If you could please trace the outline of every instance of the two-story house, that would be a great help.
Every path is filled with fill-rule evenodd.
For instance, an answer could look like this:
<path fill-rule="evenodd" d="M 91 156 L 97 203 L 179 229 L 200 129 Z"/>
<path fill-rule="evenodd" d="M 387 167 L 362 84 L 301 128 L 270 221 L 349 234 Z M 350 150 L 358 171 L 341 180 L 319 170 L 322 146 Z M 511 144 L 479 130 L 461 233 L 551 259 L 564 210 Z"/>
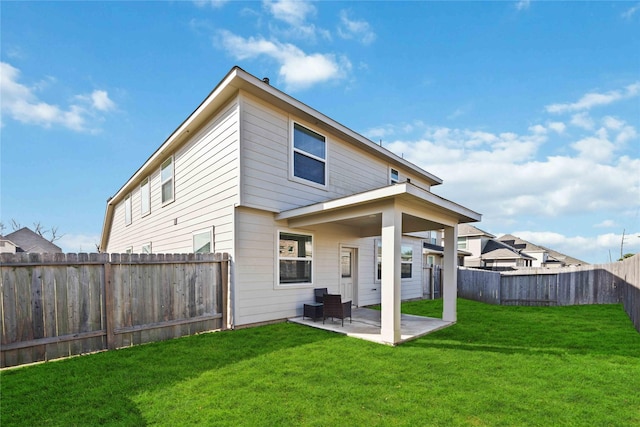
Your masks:
<path fill-rule="evenodd" d="M 429 230 L 444 229 L 444 320 L 456 322 L 456 246 L 458 224 L 479 221 L 482 215 L 432 193 L 430 187 L 441 184 L 442 180 L 270 85 L 267 79 L 261 80 L 235 66 L 186 120 L 162 144 L 107 203 L 100 247 L 103 252 L 151 252 L 156 253 L 229 252 L 232 262 L 229 295 L 230 327 L 301 316 L 303 304 L 313 300 L 313 288 L 325 287 L 360 306 L 382 303 L 381 332 L 383 341 L 394 344 L 400 340 L 400 299 L 421 297 L 422 240 L 406 234 Z"/>

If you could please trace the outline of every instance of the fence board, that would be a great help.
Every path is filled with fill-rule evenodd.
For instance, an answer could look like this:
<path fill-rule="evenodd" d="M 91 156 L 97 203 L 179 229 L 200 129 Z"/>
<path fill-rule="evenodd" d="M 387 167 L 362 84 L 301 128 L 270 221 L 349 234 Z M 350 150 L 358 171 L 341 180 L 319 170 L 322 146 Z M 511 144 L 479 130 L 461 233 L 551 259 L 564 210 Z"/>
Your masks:
<path fill-rule="evenodd" d="M 168 255 L 94 254 L 0 254 L 0 312 L 2 323 L 0 366 L 4 367 L 95 351 L 167 339 L 223 327 L 224 306 L 221 297 L 227 278 L 221 271 L 228 271 L 229 257 L 211 254 Z"/>

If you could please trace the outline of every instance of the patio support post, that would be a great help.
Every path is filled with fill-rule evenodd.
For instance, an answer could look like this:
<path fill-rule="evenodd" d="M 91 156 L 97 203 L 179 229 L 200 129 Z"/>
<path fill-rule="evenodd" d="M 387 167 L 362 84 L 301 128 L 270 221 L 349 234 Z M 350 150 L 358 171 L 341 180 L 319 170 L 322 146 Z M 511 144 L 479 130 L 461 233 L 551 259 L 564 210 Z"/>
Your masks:
<path fill-rule="evenodd" d="M 400 324 L 401 314 L 400 310 L 401 294 L 401 259 L 400 255 L 402 234 L 402 212 L 395 208 L 395 204 L 391 204 L 382 211 L 382 226 L 381 235 L 382 239 L 381 282 L 381 337 L 383 342 L 390 344 L 395 344 L 401 341 L 401 328 Z"/>
<path fill-rule="evenodd" d="M 444 228 L 444 239 L 443 294 L 443 320 L 453 322 L 457 322 L 457 233 L 457 225 Z"/>

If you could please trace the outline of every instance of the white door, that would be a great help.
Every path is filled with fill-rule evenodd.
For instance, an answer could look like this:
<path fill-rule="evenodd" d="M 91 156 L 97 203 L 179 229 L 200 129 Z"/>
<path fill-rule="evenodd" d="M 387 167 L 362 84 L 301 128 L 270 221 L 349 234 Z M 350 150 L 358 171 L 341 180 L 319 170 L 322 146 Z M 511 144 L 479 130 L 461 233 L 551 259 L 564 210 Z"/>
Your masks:
<path fill-rule="evenodd" d="M 341 253 L 340 266 L 341 264 L 341 272 L 340 291 L 343 301 L 351 300 L 355 306 L 356 274 L 356 250 L 352 248 L 342 248 Z"/>

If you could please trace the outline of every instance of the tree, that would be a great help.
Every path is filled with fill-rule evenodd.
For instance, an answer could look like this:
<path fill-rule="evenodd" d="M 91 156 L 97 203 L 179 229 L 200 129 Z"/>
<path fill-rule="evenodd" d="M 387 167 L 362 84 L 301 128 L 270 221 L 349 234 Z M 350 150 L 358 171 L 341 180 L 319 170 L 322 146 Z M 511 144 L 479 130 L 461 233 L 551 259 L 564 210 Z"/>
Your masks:
<path fill-rule="evenodd" d="M 629 258 L 635 255 L 636 254 L 631 253 L 627 253 L 625 254 L 619 259 L 618 260 L 618 261 L 622 261 L 627 258 Z"/>
<path fill-rule="evenodd" d="M 43 238 L 53 243 L 57 240 L 61 239 L 64 235 L 63 234 L 59 234 L 58 227 L 52 227 L 49 229 L 45 228 L 40 221 L 32 223 L 34 227 L 33 231 Z M 21 224 L 14 219 L 11 219 L 11 228 L 16 231 L 22 228 Z M 3 234 L 5 227 L 4 223 L 0 222 L 0 234 Z"/>

